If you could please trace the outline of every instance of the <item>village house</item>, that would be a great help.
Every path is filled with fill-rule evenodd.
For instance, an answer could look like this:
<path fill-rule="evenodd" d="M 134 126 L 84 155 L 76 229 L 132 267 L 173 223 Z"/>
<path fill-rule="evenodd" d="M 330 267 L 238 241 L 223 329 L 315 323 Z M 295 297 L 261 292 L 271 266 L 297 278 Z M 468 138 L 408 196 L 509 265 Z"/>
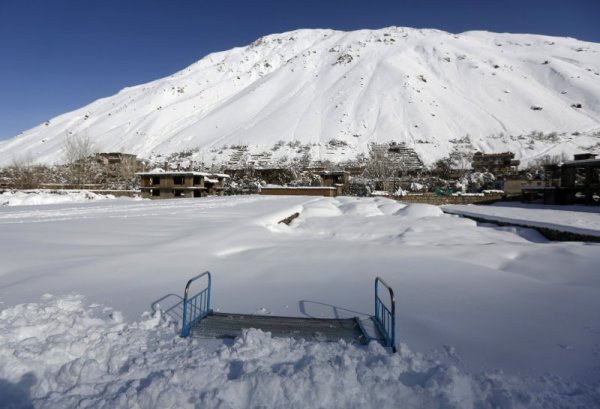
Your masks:
<path fill-rule="evenodd" d="M 540 179 L 534 179 L 513 177 L 513 178 L 500 179 L 495 181 L 493 185 L 495 189 L 503 190 L 507 195 L 512 196 L 518 196 L 522 194 L 523 188 L 534 187 L 543 187 L 547 185 L 547 181 Z"/>
<path fill-rule="evenodd" d="M 595 154 L 586 153 L 573 155 L 575 160 L 556 165 L 549 165 L 545 167 L 544 186 L 529 186 L 523 187 L 522 194 L 524 201 L 532 201 L 538 199 L 542 199 L 545 204 L 573 204 L 600 205 L 600 159 L 597 159 Z"/>
<path fill-rule="evenodd" d="M 472 169 L 476 172 L 489 172 L 497 176 L 501 176 L 514 175 L 518 173 L 519 160 L 514 159 L 515 154 L 512 152 L 508 152 L 485 154 L 481 152 L 477 152 L 473 155 L 472 164 Z"/>
<path fill-rule="evenodd" d="M 317 173 L 321 179 L 321 187 L 332 187 L 336 188 L 335 196 L 348 194 L 349 190 L 349 177 L 350 173 L 346 171 L 322 171 Z"/>
<path fill-rule="evenodd" d="M 136 154 L 130 154 L 119 152 L 103 152 L 93 155 L 96 162 L 102 165 L 117 165 L 126 167 L 138 170 L 141 170 L 142 163 L 138 160 Z"/>
<path fill-rule="evenodd" d="M 144 198 L 158 199 L 203 197 L 209 195 L 216 195 L 223 196 L 224 182 L 229 176 L 225 174 L 213 174 L 201 172 L 189 171 L 165 171 L 162 169 L 158 168 L 148 172 L 135 173 L 141 179 L 140 189 Z"/>
<path fill-rule="evenodd" d="M 371 153 L 374 157 L 383 158 L 387 158 L 393 168 L 397 170 L 398 174 L 395 176 L 400 176 L 406 174 L 415 173 L 423 169 L 424 167 L 423 163 L 414 149 L 408 146 L 403 142 L 398 143 L 394 141 L 380 144 L 373 143 L 369 146 Z"/>
<path fill-rule="evenodd" d="M 320 176 L 321 182 L 321 186 L 283 186 L 267 185 L 261 189 L 261 195 L 292 195 L 333 197 L 348 194 L 349 190 L 349 172 L 343 171 L 322 171 L 320 172 L 315 172 Z"/>
<path fill-rule="evenodd" d="M 135 173 L 144 170 L 144 163 L 138 159 L 136 155 L 119 152 L 103 152 L 95 154 L 92 158 L 100 167 L 102 174 L 101 182 L 104 189 L 131 189 L 135 184 Z"/>

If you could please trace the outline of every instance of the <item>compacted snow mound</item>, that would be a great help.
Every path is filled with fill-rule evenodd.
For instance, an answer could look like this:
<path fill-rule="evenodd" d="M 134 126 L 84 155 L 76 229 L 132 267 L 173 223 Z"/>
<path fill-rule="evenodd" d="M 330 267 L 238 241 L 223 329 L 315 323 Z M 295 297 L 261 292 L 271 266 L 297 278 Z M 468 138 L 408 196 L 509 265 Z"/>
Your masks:
<path fill-rule="evenodd" d="M 87 305 L 82 295 L 57 296 L 45 295 L 40 302 L 18 305 L 0 311 L 0 378 L 1 406 L 11 408 L 61 408 L 70 407 L 93 408 L 245 408 L 249 407 L 276 408 L 404 408 L 542 408 L 593 407 L 600 400 L 599 384 L 567 384 L 556 377 L 540 378 L 524 378 L 495 373 L 474 376 L 411 351 L 402 344 L 397 354 L 391 354 L 375 342 L 362 348 L 340 343 L 322 344 L 286 339 L 275 339 L 259 330 L 248 330 L 232 343 L 178 338 L 175 326 L 158 311 L 151 315 L 147 313 L 138 322 L 126 323 L 119 312 L 97 305 Z"/>
<path fill-rule="evenodd" d="M 420 219 L 430 217 L 439 217 L 443 215 L 443 211 L 437 206 L 424 204 L 411 204 L 401 209 L 396 213 L 403 217 L 414 219 Z"/>
<path fill-rule="evenodd" d="M 49 192 L 37 190 L 33 191 L 7 191 L 0 194 L 0 206 L 11 206 L 34 205 L 86 202 L 91 201 L 105 199 L 115 199 L 114 195 L 106 195 L 96 194 L 85 190 L 57 192 Z"/>

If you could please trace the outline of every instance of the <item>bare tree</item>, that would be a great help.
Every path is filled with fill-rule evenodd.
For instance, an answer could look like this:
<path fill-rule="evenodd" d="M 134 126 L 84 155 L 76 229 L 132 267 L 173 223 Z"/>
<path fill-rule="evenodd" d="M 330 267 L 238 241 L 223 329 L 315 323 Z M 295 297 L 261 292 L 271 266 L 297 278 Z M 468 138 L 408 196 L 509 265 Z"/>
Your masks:
<path fill-rule="evenodd" d="M 39 187 L 40 179 L 39 169 L 36 168 L 30 155 L 29 154 L 21 158 L 13 158 L 11 166 L 9 166 L 8 171 L 10 175 L 11 183 L 13 187 L 21 189 L 34 189 Z"/>
<path fill-rule="evenodd" d="M 366 166 L 364 171 L 364 175 L 369 178 L 377 180 L 382 181 L 394 175 L 395 173 L 394 164 L 384 152 L 377 151 L 371 150 L 369 159 Z"/>
<path fill-rule="evenodd" d="M 65 162 L 68 164 L 72 164 L 87 158 L 97 151 L 93 142 L 87 134 L 79 134 L 66 136 L 64 143 L 64 150 Z"/>
<path fill-rule="evenodd" d="M 97 148 L 87 134 L 80 134 L 76 135 L 69 135 L 65 138 L 64 145 L 64 156 L 65 162 L 69 170 L 69 183 L 82 187 L 85 183 L 89 183 L 94 177 L 93 173 L 95 166 L 95 162 L 91 156 L 97 152 Z"/>
<path fill-rule="evenodd" d="M 432 169 L 435 174 L 439 177 L 443 179 L 449 179 L 452 172 L 452 161 L 449 157 L 445 157 L 435 162 Z"/>
<path fill-rule="evenodd" d="M 566 152 L 562 152 L 559 154 L 553 155 L 547 154 L 542 156 L 535 159 L 530 162 L 530 168 L 542 168 L 547 165 L 558 164 L 569 161 L 569 157 Z"/>
<path fill-rule="evenodd" d="M 373 181 L 378 189 L 388 190 L 390 193 L 394 193 L 398 188 L 397 170 L 395 165 L 386 152 L 381 149 L 370 149 L 369 156 L 363 174 L 363 176 Z"/>

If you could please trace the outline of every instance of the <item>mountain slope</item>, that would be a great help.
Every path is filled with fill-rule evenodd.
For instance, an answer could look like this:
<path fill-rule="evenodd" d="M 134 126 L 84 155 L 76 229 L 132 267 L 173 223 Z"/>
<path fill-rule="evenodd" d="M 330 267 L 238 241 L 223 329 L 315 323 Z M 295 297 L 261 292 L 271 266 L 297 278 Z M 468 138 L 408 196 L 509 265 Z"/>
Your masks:
<path fill-rule="evenodd" d="M 413 147 L 426 164 L 448 155 L 460 141 L 470 149 L 487 151 L 512 150 L 525 161 L 540 155 L 600 148 L 600 45 L 571 39 L 535 35 L 468 32 L 456 35 L 440 31 L 390 27 L 379 30 L 344 32 L 329 30 L 301 30 L 263 37 L 247 47 L 211 54 L 170 77 L 122 90 L 116 95 L 96 101 L 80 109 L 52 119 L 0 145 L 0 164 L 7 164 L 15 157 L 27 155 L 40 162 L 59 162 L 62 158 L 63 141 L 67 135 L 87 134 L 103 151 L 128 151 L 144 157 L 193 149 L 197 158 L 212 162 L 227 161 L 226 145 L 249 145 L 250 152 L 270 152 L 278 141 L 291 142 L 292 148 L 280 151 L 278 155 L 299 153 L 298 146 L 303 143 L 313 159 L 347 160 L 358 152 L 366 152 L 370 143 L 395 140 Z M 342 141 L 343 149 L 331 149 L 331 139 Z M 555 135 L 529 135 L 532 131 L 559 132 Z"/>

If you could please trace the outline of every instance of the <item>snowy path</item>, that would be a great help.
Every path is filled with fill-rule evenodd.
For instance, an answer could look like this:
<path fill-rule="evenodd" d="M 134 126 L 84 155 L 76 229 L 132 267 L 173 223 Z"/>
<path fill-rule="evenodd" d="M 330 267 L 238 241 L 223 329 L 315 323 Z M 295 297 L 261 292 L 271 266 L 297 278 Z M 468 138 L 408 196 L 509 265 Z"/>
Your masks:
<path fill-rule="evenodd" d="M 600 207 L 594 206 L 565 206 L 531 205 L 519 203 L 501 203 L 491 206 L 463 205 L 448 205 L 443 208 L 450 213 L 483 218 L 490 220 L 527 226 L 546 228 L 559 231 L 591 236 L 600 238 Z"/>
<path fill-rule="evenodd" d="M 355 401 L 337 396 L 333 389 L 347 387 L 351 396 L 365 396 L 372 400 L 382 395 L 405 400 L 408 407 L 491 407 L 505 401 L 515 407 L 556 407 L 597 402 L 600 373 L 600 248 L 599 244 L 549 242 L 529 229 L 478 227 L 475 221 L 443 214 L 439 208 L 426 205 L 405 205 L 386 199 L 276 197 L 247 196 L 147 202 L 114 200 L 96 203 L 0 208 L 0 364 L 0 378 L 12 385 L 27 385 L 29 371 L 36 377 L 30 395 L 36 397 L 77 384 L 66 396 L 51 396 L 38 402 L 40 407 L 61 407 L 88 397 L 91 407 L 126 407 L 131 394 L 160 403 L 159 392 L 181 406 L 181 398 L 215 408 L 220 401 L 225 407 L 282 406 L 286 398 L 298 403 L 289 407 L 315 407 L 322 398 L 326 407 L 371 406 L 374 401 Z M 398 305 L 397 333 L 405 348 L 398 357 L 386 357 L 381 351 L 274 341 L 254 332 L 234 345 L 217 346 L 177 339 L 173 325 L 151 318 L 138 319 L 159 298 L 164 310 L 181 295 L 186 279 L 205 269 L 214 272 L 214 308 L 222 311 L 320 317 L 371 315 L 373 277 L 382 275 L 396 290 Z M 191 380 L 193 368 L 215 374 L 211 379 Z M 298 211 L 302 214 L 290 226 L 278 225 L 277 221 Z M 297 385 L 268 404 L 272 391 L 285 389 Z M 479 374 L 497 369 L 505 373 L 491 376 Z M 266 394 L 262 398 L 249 392 L 255 388 Z M 54 298 L 40 299 L 44 293 L 56 294 Z M 337 373 L 343 378 L 329 379 L 328 373 Z M 429 358 L 419 358 L 413 351 L 426 353 Z M 393 401 L 382 401 L 381 406 L 393 407 Z M 85 301 L 67 294 L 84 294 Z M 88 307 L 91 302 L 111 308 Z M 97 353 L 98 342 L 108 349 Z M 239 406 L 230 400 L 242 395 Z M 445 362 L 440 367 L 432 358 Z"/>

